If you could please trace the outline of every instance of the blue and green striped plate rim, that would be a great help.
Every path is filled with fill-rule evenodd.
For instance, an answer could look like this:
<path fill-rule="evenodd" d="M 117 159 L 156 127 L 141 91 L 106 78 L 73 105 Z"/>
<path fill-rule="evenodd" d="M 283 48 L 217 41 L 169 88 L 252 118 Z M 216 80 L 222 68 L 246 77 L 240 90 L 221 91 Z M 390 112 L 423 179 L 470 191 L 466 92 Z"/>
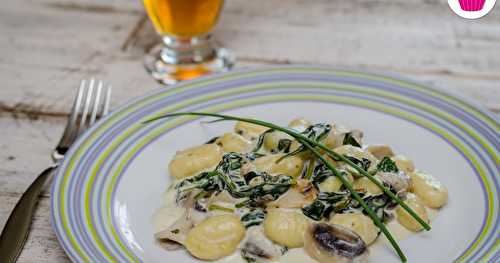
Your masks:
<path fill-rule="evenodd" d="M 170 112 L 194 110 L 198 111 L 219 112 L 251 105 L 292 101 L 312 101 L 342 104 L 378 111 L 416 124 L 436 134 L 457 150 L 467 161 L 472 168 L 483 191 L 485 211 L 481 229 L 463 252 L 452 260 L 458 262 L 496 262 L 500 261 L 499 218 L 499 146 L 500 142 L 498 117 L 471 101 L 438 89 L 399 78 L 369 73 L 339 70 L 318 66 L 272 66 L 254 70 L 240 70 L 181 83 L 169 89 L 160 89 L 129 102 L 117 109 L 82 136 L 68 152 L 58 171 L 52 187 L 52 223 L 60 242 L 72 260 L 78 262 L 143 262 L 135 244 L 128 242 L 126 237 L 118 229 L 118 224 L 115 220 L 113 200 L 122 175 L 131 161 L 149 144 L 162 135 L 186 123 L 194 121 L 197 117 L 178 117 L 147 125 L 140 124 L 145 120 Z"/>

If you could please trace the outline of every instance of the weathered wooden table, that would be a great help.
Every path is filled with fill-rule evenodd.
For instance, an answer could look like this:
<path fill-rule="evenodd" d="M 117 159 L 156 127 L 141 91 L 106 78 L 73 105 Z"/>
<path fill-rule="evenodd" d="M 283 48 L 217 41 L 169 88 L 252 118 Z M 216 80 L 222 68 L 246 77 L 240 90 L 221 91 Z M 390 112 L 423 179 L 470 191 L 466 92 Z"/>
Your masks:
<path fill-rule="evenodd" d="M 306 1 L 302 0 L 228 0 L 215 33 L 216 38 L 238 56 L 238 67 L 268 64 L 309 63 L 329 64 L 339 68 L 359 69 L 395 73 L 455 91 L 475 99 L 496 113 L 500 112 L 500 9 L 498 5 L 488 16 L 476 21 L 465 20 L 452 13 L 444 0 L 331 0 Z M 0 8 L 0 148 L 0 228 L 4 224 L 11 210 L 22 193 L 40 171 L 50 163 L 49 154 L 59 138 L 77 86 L 81 78 L 92 76 L 109 81 L 114 87 L 113 104 L 117 105 L 133 97 L 159 87 L 145 72 L 142 66 L 143 53 L 159 40 L 144 14 L 140 1 L 120 0 L 107 1 L 91 0 L 18 0 L 3 2 Z M 48 191 L 42 197 L 26 247 L 20 257 L 20 262 L 64 262 L 68 261 L 51 228 L 49 218 L 49 205 L 50 195 Z"/>

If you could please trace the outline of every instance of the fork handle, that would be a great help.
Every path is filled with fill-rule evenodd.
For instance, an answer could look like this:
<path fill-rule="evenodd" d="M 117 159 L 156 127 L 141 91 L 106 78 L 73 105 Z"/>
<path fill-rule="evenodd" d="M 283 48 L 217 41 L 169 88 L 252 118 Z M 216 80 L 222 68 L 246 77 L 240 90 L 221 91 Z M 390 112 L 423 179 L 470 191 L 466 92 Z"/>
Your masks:
<path fill-rule="evenodd" d="M 41 192 L 45 184 L 56 167 L 56 164 L 44 170 L 27 189 L 22 196 L 11 213 L 4 227 L 0 236 L 0 256 L 2 262 L 11 263 L 16 262 L 17 259 L 27 239 L 34 212 Z"/>

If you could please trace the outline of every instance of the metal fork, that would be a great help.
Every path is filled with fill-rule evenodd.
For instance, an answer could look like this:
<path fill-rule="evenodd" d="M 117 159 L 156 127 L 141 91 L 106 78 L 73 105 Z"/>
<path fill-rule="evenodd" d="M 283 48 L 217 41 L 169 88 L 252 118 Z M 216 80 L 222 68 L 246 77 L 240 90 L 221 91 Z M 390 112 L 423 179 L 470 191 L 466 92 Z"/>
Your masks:
<path fill-rule="evenodd" d="M 107 85 L 105 88 L 103 81 L 96 81 L 92 78 L 90 81 L 82 80 L 75 99 L 62 137 L 53 152 L 52 157 L 54 164 L 42 172 L 28 188 L 23 194 L 10 215 L 6 223 L 0 236 L 0 258 L 2 262 L 12 263 L 16 261 L 27 239 L 32 219 L 40 193 L 52 176 L 53 172 L 58 166 L 64 155 L 76 139 L 80 135 L 99 119 L 108 113 L 111 93 L 111 86 Z"/>

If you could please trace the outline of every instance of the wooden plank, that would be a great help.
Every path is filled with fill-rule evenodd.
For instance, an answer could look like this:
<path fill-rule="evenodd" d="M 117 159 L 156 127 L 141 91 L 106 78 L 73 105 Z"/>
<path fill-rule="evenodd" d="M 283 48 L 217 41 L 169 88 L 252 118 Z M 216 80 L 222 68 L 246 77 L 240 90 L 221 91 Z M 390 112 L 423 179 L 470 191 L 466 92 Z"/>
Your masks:
<path fill-rule="evenodd" d="M 100 1 L 86 1 L 82 4 L 78 1 L 36 1 L 22 0 L 5 2 L 0 10 L 0 30 L 3 34 L 0 43 L 2 54 L 0 58 L 0 77 L 4 82 L 0 94 L 0 108 L 10 108 L 31 105 L 33 110 L 52 113 L 67 112 L 67 107 L 81 78 L 92 76 L 113 81 L 117 90 L 115 97 L 123 91 L 120 86 L 128 80 L 115 81 L 107 75 L 114 75 L 118 79 L 129 75 L 133 78 L 134 72 L 142 74 L 143 81 L 132 82 L 127 86 L 129 90 L 136 90 L 135 96 L 145 91 L 135 87 L 146 83 L 152 88 L 157 85 L 145 75 L 140 61 L 130 60 L 127 54 L 122 52 L 120 48 L 129 31 L 140 15 L 140 3 L 135 1 L 111 1 L 104 3 Z M 116 55 L 120 57 L 117 63 Z M 122 94 L 122 101 L 126 99 Z"/>
<path fill-rule="evenodd" d="M 19 113 L 15 114 L 9 113 L 0 113 L 0 144 L 0 229 L 2 229 L 11 211 L 24 191 L 42 170 L 51 163 L 50 154 L 62 131 L 65 120 L 58 117 L 45 117 L 35 120 Z M 18 262 L 35 263 L 49 263 L 70 262 L 60 246 L 50 224 L 50 201 L 48 188 L 42 195 L 34 217 L 32 228 L 24 249 L 21 254 Z"/>
<path fill-rule="evenodd" d="M 229 0 L 214 34 L 219 42 L 234 51 L 238 58 L 238 67 L 255 66 L 264 64 L 317 63 L 343 68 L 394 73 L 437 85 L 475 99 L 491 109 L 500 112 L 500 50 L 498 44 L 500 37 L 500 14 L 498 9 L 479 21 L 468 21 L 454 15 L 443 0 L 403 0 L 377 1 L 363 0 L 337 1 L 317 0 L 314 4 L 301 0 L 280 1 L 276 0 Z M 94 76 L 114 84 L 113 106 L 158 87 L 142 68 L 142 55 L 158 41 L 158 37 L 145 17 L 140 1 L 114 0 L 105 2 L 97 0 L 78 1 L 74 0 L 20 0 L 4 2 L 0 11 L 0 52 L 0 77 L 3 82 L 0 91 L 0 183 L 0 227 L 4 225 L 10 211 L 21 194 L 37 175 L 51 162 L 50 153 L 62 131 L 65 118 L 79 81 L 83 77 Z M 49 221 L 49 193 L 44 193 L 35 217 L 33 229 L 19 262 L 69 262 L 57 242 Z"/>
<path fill-rule="evenodd" d="M 342 68 L 369 70 L 399 74 L 425 82 L 434 82 L 447 89 L 457 91 L 476 99 L 492 109 L 500 109 L 500 97 L 497 84 L 500 79 L 500 51 L 497 47 L 497 37 L 500 33 L 500 12 L 493 12 L 478 23 L 465 20 L 453 15 L 447 5 L 437 1 L 414 0 L 377 3 L 365 0 L 347 1 L 315 1 L 314 5 L 297 0 L 287 1 L 286 6 L 280 1 L 253 1 L 233 0 L 227 2 L 215 34 L 220 42 L 233 50 L 239 58 L 238 66 L 284 63 L 320 63 Z M 92 75 L 110 81 L 115 87 L 113 101 L 118 104 L 159 86 L 145 74 L 141 61 L 145 50 L 151 47 L 158 39 L 149 22 L 145 21 L 140 2 L 123 0 L 107 2 L 92 1 L 81 3 L 73 0 L 41 1 L 32 4 L 29 0 L 7 2 L 0 11 L 0 28 L 6 37 L 0 39 L 0 50 L 6 50 L 0 60 L 0 75 L 8 89 L 0 89 L 0 110 L 30 105 L 32 112 L 46 114 L 64 114 L 73 96 L 74 90 L 80 78 Z M 22 3 L 34 6 L 34 8 L 20 8 Z"/>
<path fill-rule="evenodd" d="M 44 197 L 40 199 L 34 218 L 34 219 L 30 233 L 26 242 L 25 247 L 20 256 L 18 262 L 21 263 L 56 263 L 71 262 L 59 244 L 54 232 L 52 229 L 50 221 L 50 198 Z M 0 226 L 2 229 L 6 221 L 11 210 L 15 205 L 20 195 L 7 195 L 0 193 Z"/>
<path fill-rule="evenodd" d="M 31 120 L 23 118 L 15 119 L 4 114 L 0 116 L 0 139 L 0 173 L 0 194 L 4 194 L 13 195 L 22 193 L 36 177 L 38 174 L 52 163 L 50 155 L 58 140 L 64 127 L 65 119 L 57 118 L 46 118 L 38 120 Z"/>
<path fill-rule="evenodd" d="M 266 58 L 265 62 L 320 63 L 349 68 L 391 72 L 411 77 L 424 82 L 434 81 L 444 88 L 461 92 L 467 96 L 475 98 L 492 108 L 499 108 L 500 98 L 499 86 L 500 74 L 500 51 L 498 44 L 500 33 L 500 12 L 493 12 L 479 21 L 471 21 L 460 18 L 451 12 L 445 1 L 315 1 L 313 5 L 299 0 L 293 0 L 284 5 L 277 1 L 229 1 L 216 32 L 217 36 L 230 48 L 236 51 L 241 59 L 259 62 L 261 58 Z"/>

